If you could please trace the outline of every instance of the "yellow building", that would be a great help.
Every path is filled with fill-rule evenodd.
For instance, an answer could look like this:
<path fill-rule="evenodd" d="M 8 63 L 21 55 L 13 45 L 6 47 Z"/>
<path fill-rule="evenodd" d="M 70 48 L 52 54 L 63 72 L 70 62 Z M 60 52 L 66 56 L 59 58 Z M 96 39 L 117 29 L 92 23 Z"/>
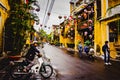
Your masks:
<path fill-rule="evenodd" d="M 3 34 L 4 36 L 3 32 L 4 28 L 4 24 L 8 16 L 8 12 L 10 9 L 10 8 L 8 4 L 8 0 L 0 0 L 0 52 L 2 52 L 3 44 L 4 39 L 3 41 Z"/>
<path fill-rule="evenodd" d="M 94 37 L 94 0 L 78 0 L 74 1 L 76 0 L 71 0 L 70 3 L 70 13 L 72 17 L 73 15 L 73 21 L 75 22 L 71 23 L 74 25 L 75 32 L 74 41 L 74 45 L 75 45 L 74 49 L 77 50 L 77 48 L 78 42 L 82 42 L 84 46 L 84 43 L 87 41 L 89 41 L 91 44 L 88 45 L 94 46 L 94 41 L 93 43 Z"/>
<path fill-rule="evenodd" d="M 75 37 L 74 42 L 75 46 L 75 50 L 77 49 L 77 45 L 78 41 L 82 40 L 83 44 L 86 40 L 90 40 L 92 44 L 90 45 L 94 46 L 95 51 L 99 53 L 103 54 L 102 49 L 101 49 L 104 44 L 104 42 L 108 39 L 111 52 L 111 57 L 114 58 L 118 57 L 120 54 L 120 12 L 120 0 L 79 0 L 75 1 L 71 0 L 70 5 L 70 12 L 72 16 L 76 16 L 77 24 L 73 24 L 75 25 Z M 93 28 L 93 29 L 90 33 L 90 29 Z M 91 38 L 92 40 L 89 39 Z"/>
<path fill-rule="evenodd" d="M 111 53 L 111 57 L 115 58 L 120 55 L 120 0 L 96 0 L 95 11 L 96 15 L 95 16 L 95 37 L 94 41 L 95 43 L 95 47 L 97 50 L 97 45 L 98 45 L 102 48 L 102 46 L 107 39 L 109 42 L 110 49 Z M 102 50 L 100 51 L 102 54 Z"/>

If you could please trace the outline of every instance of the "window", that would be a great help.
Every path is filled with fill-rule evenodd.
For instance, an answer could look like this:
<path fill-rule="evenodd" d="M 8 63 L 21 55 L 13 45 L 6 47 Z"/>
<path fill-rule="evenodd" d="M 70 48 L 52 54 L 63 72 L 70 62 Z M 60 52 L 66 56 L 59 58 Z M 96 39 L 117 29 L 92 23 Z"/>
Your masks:
<path fill-rule="evenodd" d="M 118 21 L 111 22 L 107 25 L 109 25 L 109 41 L 112 42 L 117 42 L 118 40 L 118 35 L 120 32 L 119 27 L 120 29 L 120 25 L 118 24 L 120 24 L 120 20 L 116 20 Z"/>
<path fill-rule="evenodd" d="M 101 0 L 96 0 L 97 10 L 97 19 L 100 19 L 101 17 Z"/>

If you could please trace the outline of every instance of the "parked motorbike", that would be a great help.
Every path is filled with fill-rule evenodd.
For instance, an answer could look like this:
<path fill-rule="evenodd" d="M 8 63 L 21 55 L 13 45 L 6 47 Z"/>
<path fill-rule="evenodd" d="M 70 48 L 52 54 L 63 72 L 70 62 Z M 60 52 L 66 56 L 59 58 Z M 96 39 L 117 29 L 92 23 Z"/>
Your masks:
<path fill-rule="evenodd" d="M 26 60 L 20 61 L 11 61 L 10 63 L 13 65 L 10 71 L 10 73 L 11 77 L 15 79 L 16 78 L 20 78 L 24 75 L 33 74 L 40 74 L 43 78 L 48 79 L 46 78 L 50 78 L 53 73 L 53 67 L 51 66 L 50 59 L 48 59 L 44 54 L 43 56 L 39 58 L 37 55 L 34 60 L 35 65 L 32 66 L 28 71 L 29 72 L 24 72 L 23 69 L 30 63 Z"/>

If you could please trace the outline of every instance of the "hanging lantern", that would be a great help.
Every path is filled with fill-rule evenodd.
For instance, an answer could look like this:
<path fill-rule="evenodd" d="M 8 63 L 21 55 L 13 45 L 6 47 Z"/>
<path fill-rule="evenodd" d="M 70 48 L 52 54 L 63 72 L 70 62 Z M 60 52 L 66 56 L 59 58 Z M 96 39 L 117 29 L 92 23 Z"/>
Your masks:
<path fill-rule="evenodd" d="M 71 39 L 74 39 L 72 36 Z"/>
<path fill-rule="evenodd" d="M 79 14 L 78 18 L 81 19 L 81 16 Z"/>
<path fill-rule="evenodd" d="M 87 18 L 87 14 L 85 13 L 83 13 L 83 17 L 86 19 Z"/>
<path fill-rule="evenodd" d="M 84 12 L 87 13 L 88 12 L 87 9 L 84 9 Z"/>
<path fill-rule="evenodd" d="M 70 33 L 70 30 L 67 32 Z"/>
<path fill-rule="evenodd" d="M 63 16 L 58 16 L 59 19 L 63 18 L 61 17 Z"/>
<path fill-rule="evenodd" d="M 69 29 L 72 30 L 74 30 L 74 28 Z"/>
<path fill-rule="evenodd" d="M 89 9 L 87 10 L 91 10 L 91 6 L 86 7 Z"/>
<path fill-rule="evenodd" d="M 42 27 L 42 24 L 40 24 L 40 27 Z"/>
<path fill-rule="evenodd" d="M 63 29 L 63 27 L 60 28 Z"/>
<path fill-rule="evenodd" d="M 47 28 L 50 29 L 50 27 Z"/>
<path fill-rule="evenodd" d="M 88 28 L 91 32 L 92 30 L 92 26 L 89 26 Z"/>
<path fill-rule="evenodd" d="M 68 18 L 66 17 L 68 16 L 64 16 L 64 19 Z"/>
<path fill-rule="evenodd" d="M 48 11 L 48 16 L 50 16 L 50 13 Z"/>
<path fill-rule="evenodd" d="M 86 30 L 84 33 L 84 36 L 87 36 L 88 32 Z"/>
<path fill-rule="evenodd" d="M 88 11 L 88 14 L 91 14 L 92 11 Z"/>
<path fill-rule="evenodd" d="M 86 27 L 89 25 L 86 23 L 84 23 L 83 26 Z"/>
<path fill-rule="evenodd" d="M 69 20 L 72 20 L 74 18 L 71 16 L 69 16 Z"/>
<path fill-rule="evenodd" d="M 75 19 L 74 22 L 74 24 L 78 21 Z"/>
<path fill-rule="evenodd" d="M 29 0 L 24 0 L 26 5 L 27 4 L 29 3 Z"/>
<path fill-rule="evenodd" d="M 70 37 L 70 35 L 67 36 Z"/>
<path fill-rule="evenodd" d="M 37 2 L 34 2 L 34 4 L 37 8 L 38 9 L 34 9 L 38 12 L 40 11 L 40 7 Z"/>
<path fill-rule="evenodd" d="M 92 35 L 89 35 L 89 38 L 92 39 Z"/>
<path fill-rule="evenodd" d="M 41 9 L 37 8 L 36 11 L 39 12 L 40 10 Z"/>
<path fill-rule="evenodd" d="M 88 23 L 93 23 L 93 21 L 92 20 L 88 20 Z"/>

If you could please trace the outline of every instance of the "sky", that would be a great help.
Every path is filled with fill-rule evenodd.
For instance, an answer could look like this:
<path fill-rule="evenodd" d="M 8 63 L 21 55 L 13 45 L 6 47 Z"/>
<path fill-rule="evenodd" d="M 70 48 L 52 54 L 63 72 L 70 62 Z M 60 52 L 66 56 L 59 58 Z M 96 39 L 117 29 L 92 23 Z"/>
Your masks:
<path fill-rule="evenodd" d="M 43 25 L 44 19 L 45 21 L 45 16 L 47 15 L 47 12 L 49 10 L 50 4 L 52 0 L 42 0 L 38 0 L 38 4 L 40 5 L 40 11 L 39 12 L 35 12 L 39 18 L 39 21 L 40 19 L 38 26 L 36 23 L 34 26 L 35 29 L 38 30 L 42 27 L 39 26 L 42 24 L 45 31 L 47 31 L 47 33 L 50 33 L 50 29 L 47 27 L 50 27 L 51 29 L 52 25 L 59 25 L 59 23 L 63 22 L 64 18 L 64 16 L 67 16 L 67 18 L 70 14 L 70 0 L 54 0 L 56 1 L 53 0 L 54 2 L 53 7 L 52 5 L 50 16 L 49 16 L 47 24 Z M 58 16 L 62 16 L 62 19 L 59 19 Z M 45 29 L 44 26 L 47 26 Z M 47 11 L 44 10 L 46 10 L 46 9 L 47 7 Z M 45 14 L 46 12 L 46 15 Z"/>

